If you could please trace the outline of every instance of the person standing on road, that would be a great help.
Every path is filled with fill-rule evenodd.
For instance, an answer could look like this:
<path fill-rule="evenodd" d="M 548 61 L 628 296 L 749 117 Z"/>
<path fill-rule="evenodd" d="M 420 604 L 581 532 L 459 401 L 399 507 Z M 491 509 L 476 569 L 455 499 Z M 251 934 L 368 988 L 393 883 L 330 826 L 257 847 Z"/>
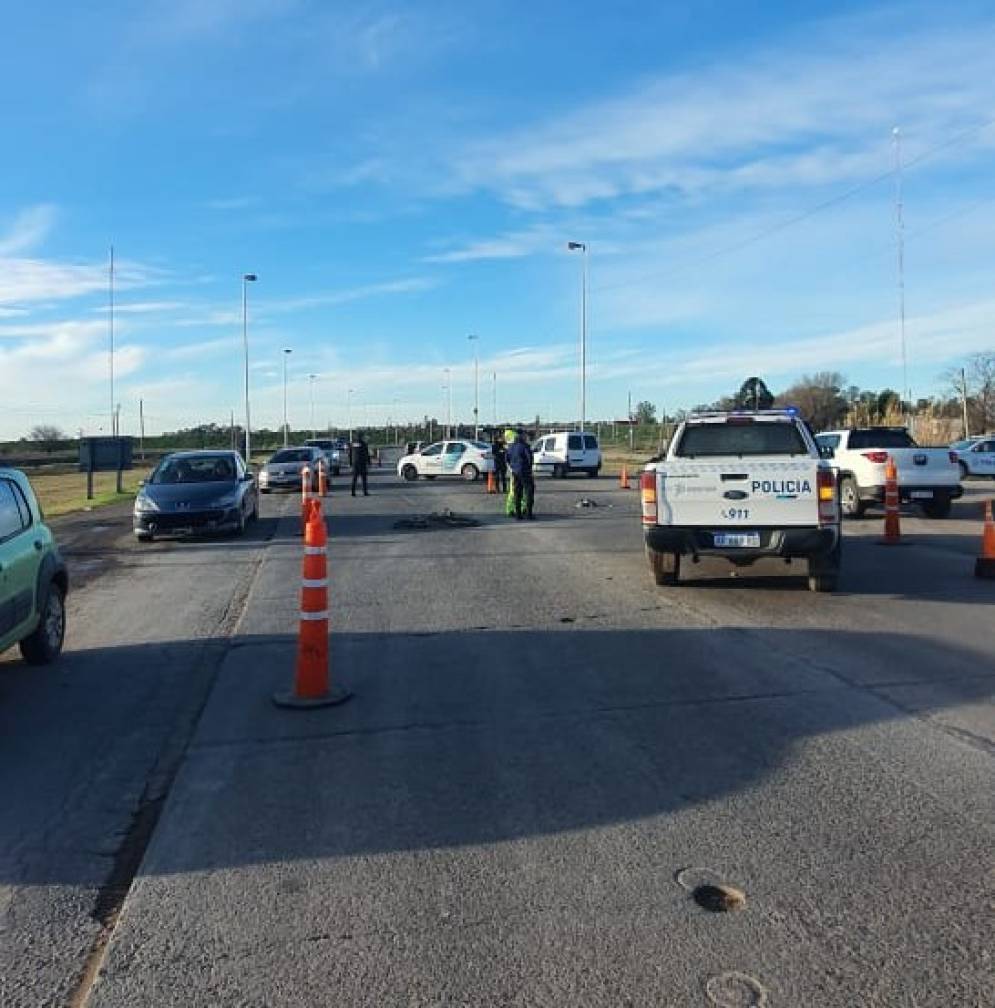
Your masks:
<path fill-rule="evenodd" d="M 507 493 L 508 488 L 507 473 L 507 444 L 498 432 L 494 433 L 491 448 L 494 462 L 496 487 L 499 493 Z"/>
<path fill-rule="evenodd" d="M 527 519 L 534 520 L 533 512 L 535 488 L 533 470 L 533 452 L 525 437 L 524 431 L 519 428 L 514 441 L 508 450 L 508 463 L 512 473 L 514 501 L 514 515 L 517 520 Z"/>
<path fill-rule="evenodd" d="M 356 437 L 350 446 L 350 462 L 352 469 L 352 475 L 351 492 L 352 496 L 356 497 L 357 480 L 361 478 L 364 496 L 369 496 L 368 487 L 368 471 L 370 463 L 370 453 L 362 432 L 357 432 Z"/>

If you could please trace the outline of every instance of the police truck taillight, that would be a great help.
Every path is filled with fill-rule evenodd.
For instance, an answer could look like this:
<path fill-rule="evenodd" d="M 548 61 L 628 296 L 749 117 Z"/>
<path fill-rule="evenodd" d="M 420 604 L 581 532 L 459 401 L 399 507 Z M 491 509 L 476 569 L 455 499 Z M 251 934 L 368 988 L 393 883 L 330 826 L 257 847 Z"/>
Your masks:
<path fill-rule="evenodd" d="M 888 460 L 888 452 L 872 450 L 873 451 L 866 451 L 861 453 L 864 458 L 868 459 L 871 463 L 878 464 L 885 464 Z"/>
<path fill-rule="evenodd" d="M 656 525 L 658 520 L 657 501 L 656 478 L 656 471 L 642 471 L 640 479 L 640 487 L 642 511 L 642 524 L 647 525 Z"/>
<path fill-rule="evenodd" d="M 820 525 L 835 524 L 837 517 L 837 486 L 835 477 L 832 471 L 827 469 L 820 469 L 817 473 L 817 488 L 819 520 Z"/>

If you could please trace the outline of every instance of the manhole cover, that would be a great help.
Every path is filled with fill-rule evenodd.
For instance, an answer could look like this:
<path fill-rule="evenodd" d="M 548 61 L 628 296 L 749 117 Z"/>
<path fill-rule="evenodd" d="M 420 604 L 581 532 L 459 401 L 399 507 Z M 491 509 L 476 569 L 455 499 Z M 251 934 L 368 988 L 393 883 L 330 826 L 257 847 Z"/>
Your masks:
<path fill-rule="evenodd" d="M 705 992 L 710 1002 L 718 1008 L 764 1008 L 768 1005 L 767 991 L 755 978 L 743 973 L 731 971 L 708 979 L 705 985 Z"/>

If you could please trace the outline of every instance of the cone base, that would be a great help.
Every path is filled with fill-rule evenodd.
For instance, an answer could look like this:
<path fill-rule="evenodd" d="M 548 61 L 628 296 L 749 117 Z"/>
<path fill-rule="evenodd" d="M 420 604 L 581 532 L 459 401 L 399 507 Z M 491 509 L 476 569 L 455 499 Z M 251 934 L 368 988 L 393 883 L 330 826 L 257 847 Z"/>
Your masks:
<path fill-rule="evenodd" d="M 301 697 L 290 691 L 283 691 L 273 694 L 272 699 L 273 703 L 279 707 L 294 709 L 307 709 L 339 705 L 347 701 L 354 695 L 350 692 L 340 687 L 336 687 L 317 697 Z"/>
<path fill-rule="evenodd" d="M 905 539 L 892 539 L 882 538 L 877 540 L 876 541 L 876 545 L 885 546 L 907 546 L 911 544 L 909 540 Z"/>
<path fill-rule="evenodd" d="M 977 557 L 976 561 L 974 575 L 979 578 L 995 580 L 995 558 L 983 557 Z"/>

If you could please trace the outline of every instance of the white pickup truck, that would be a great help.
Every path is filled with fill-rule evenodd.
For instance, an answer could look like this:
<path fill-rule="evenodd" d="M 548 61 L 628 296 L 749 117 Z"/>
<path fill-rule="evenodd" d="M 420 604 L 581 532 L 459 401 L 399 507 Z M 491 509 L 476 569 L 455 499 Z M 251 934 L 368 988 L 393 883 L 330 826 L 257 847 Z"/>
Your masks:
<path fill-rule="evenodd" d="M 945 518 L 950 514 L 952 500 L 962 497 L 961 474 L 957 453 L 947 448 L 923 448 L 918 446 L 905 427 L 868 427 L 822 432 L 815 436 L 824 458 L 831 459 L 838 473 L 842 511 L 845 517 L 861 518 L 869 505 L 884 503 L 885 471 L 889 456 L 895 460 L 900 501 L 920 505 L 928 518 Z"/>
<path fill-rule="evenodd" d="M 713 412 L 694 414 L 678 427 L 663 459 L 648 464 L 641 475 L 642 520 L 649 563 L 657 585 L 677 584 L 683 557 L 723 557 L 738 566 L 747 566 L 761 558 L 806 559 L 809 588 L 814 591 L 832 591 L 836 588 L 841 562 L 841 518 L 835 474 L 822 457 L 810 431 L 793 409 L 744 412 Z"/>

